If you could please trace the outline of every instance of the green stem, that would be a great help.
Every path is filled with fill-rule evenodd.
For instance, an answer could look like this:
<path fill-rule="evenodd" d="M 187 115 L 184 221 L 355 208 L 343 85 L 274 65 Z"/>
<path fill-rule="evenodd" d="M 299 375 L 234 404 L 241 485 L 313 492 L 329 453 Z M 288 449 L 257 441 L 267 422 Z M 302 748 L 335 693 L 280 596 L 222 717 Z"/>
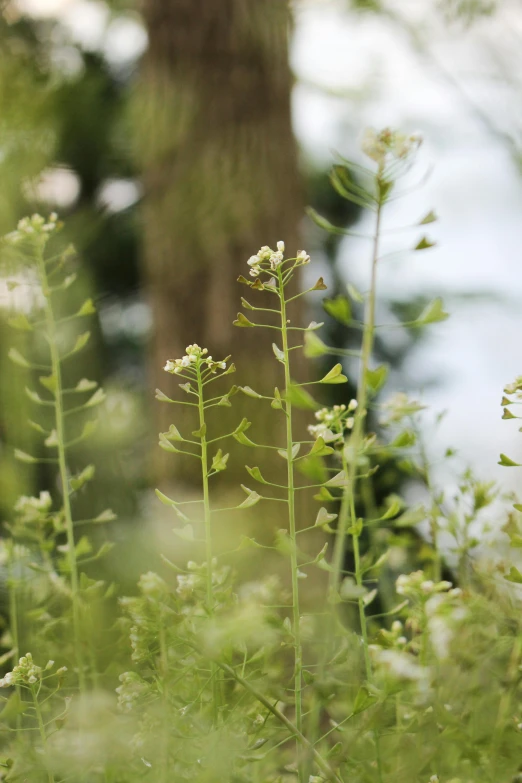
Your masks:
<path fill-rule="evenodd" d="M 204 515 L 205 546 L 206 560 L 206 589 L 207 609 L 209 616 L 213 617 L 214 609 L 213 576 L 213 558 L 211 517 L 208 470 L 208 446 L 206 434 L 204 391 L 204 380 L 201 373 L 201 369 L 198 365 L 197 372 L 198 406 L 200 431 L 202 432 L 201 439 L 201 462 Z M 213 695 L 212 706 L 214 723 L 217 724 L 220 699 L 220 685 L 218 681 L 218 671 L 213 663 L 212 668 L 212 691 Z"/>
<path fill-rule="evenodd" d="M 44 753 L 46 753 L 47 745 L 47 738 L 43 718 L 38 700 L 37 689 L 32 684 L 31 688 L 31 692 L 40 736 Z M 46 768 L 48 783 L 55 783 L 55 779 L 52 771 L 48 769 L 46 760 Z"/>
<path fill-rule="evenodd" d="M 291 562 L 292 601 L 294 648 L 295 725 L 298 732 L 302 733 L 303 722 L 302 717 L 302 648 L 301 637 L 297 547 L 296 534 L 296 525 L 293 458 L 292 454 L 293 442 L 292 407 L 289 397 L 291 383 L 286 302 L 281 270 L 278 270 L 281 310 L 281 329 L 284 359 L 286 432 L 288 504 L 289 536 L 291 543 L 290 558 Z M 298 771 L 300 783 L 304 783 L 305 772 L 301 755 L 299 742 L 297 748 Z"/>
<path fill-rule="evenodd" d="M 160 662 L 162 682 L 162 697 L 164 712 L 163 744 L 162 753 L 162 768 L 161 777 L 162 783 L 167 783 L 168 779 L 169 761 L 169 734 L 168 730 L 169 720 L 169 713 L 168 709 L 169 703 L 168 678 L 169 671 L 168 658 L 168 651 L 164 618 L 163 611 L 160 609 L 159 630 L 160 652 Z"/>
<path fill-rule="evenodd" d="M 17 584 L 13 569 L 14 551 L 14 542 L 11 541 L 9 557 L 9 575 L 8 579 L 9 599 L 10 627 L 15 665 L 17 664 L 20 656 L 20 647 L 18 617 Z M 21 702 L 21 689 L 19 684 L 16 684 L 15 689 L 18 701 Z M 17 712 L 16 721 L 17 730 L 21 728 L 21 714 Z"/>
<path fill-rule="evenodd" d="M 218 666 L 244 688 L 250 692 L 262 705 L 296 737 L 296 741 L 301 745 L 312 755 L 317 766 L 321 773 L 325 775 L 328 780 L 332 780 L 336 783 L 343 783 L 342 779 L 338 776 L 328 763 L 314 747 L 298 728 L 296 724 L 294 724 L 279 710 L 260 692 L 246 680 L 237 674 L 233 668 L 223 663 L 217 662 Z"/>
<path fill-rule="evenodd" d="M 342 567 L 345 551 L 348 521 L 351 527 L 354 558 L 355 580 L 358 587 L 363 587 L 363 577 L 359 542 L 360 532 L 357 528 L 357 518 L 355 504 L 357 484 L 357 460 L 364 436 L 364 423 L 367 413 L 368 396 L 367 391 L 367 377 L 374 345 L 377 273 L 383 202 L 380 200 L 377 208 L 375 229 L 373 241 L 370 286 L 365 310 L 360 369 L 357 392 L 357 406 L 354 418 L 354 426 L 348 445 L 350 457 L 348 461 L 346 446 L 343 450 L 343 468 L 348 481 L 348 485 L 343 497 L 339 519 L 339 525 L 334 548 L 332 577 L 330 583 L 331 592 L 337 595 L 342 575 Z M 364 600 L 362 596 L 358 598 L 358 607 L 364 659 L 367 682 L 372 684 L 373 674 L 369 652 L 367 619 L 365 612 Z M 383 775 L 378 730 L 374 734 L 379 780 L 382 783 Z"/>
<path fill-rule="evenodd" d="M 58 444 L 58 457 L 60 480 L 62 488 L 65 525 L 66 531 L 68 564 L 70 573 L 74 644 L 80 691 L 84 693 L 86 685 L 81 636 L 81 609 L 80 605 L 78 568 L 76 556 L 74 526 L 68 486 L 68 475 L 66 459 L 65 434 L 62 392 L 61 363 L 57 340 L 57 331 L 45 264 L 43 256 L 43 251 L 39 248 L 38 257 L 38 262 L 43 294 L 45 298 L 45 313 L 51 357 L 52 373 L 55 379 L 54 402 L 56 428 Z"/>

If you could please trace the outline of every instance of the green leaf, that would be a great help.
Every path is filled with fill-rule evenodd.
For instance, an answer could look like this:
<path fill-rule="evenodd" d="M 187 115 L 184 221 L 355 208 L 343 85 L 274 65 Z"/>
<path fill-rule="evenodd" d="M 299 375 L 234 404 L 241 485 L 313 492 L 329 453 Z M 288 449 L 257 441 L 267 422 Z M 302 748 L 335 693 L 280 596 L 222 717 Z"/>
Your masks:
<path fill-rule="evenodd" d="M 91 334 L 90 332 L 84 332 L 78 336 L 73 347 L 70 352 L 65 356 L 69 357 L 79 352 L 86 346 L 89 341 Z"/>
<path fill-rule="evenodd" d="M 245 465 L 245 467 L 250 476 L 260 483 L 265 484 L 269 484 L 263 477 L 259 468 L 255 467 L 251 468 Z"/>
<path fill-rule="evenodd" d="M 349 295 L 352 300 L 360 304 L 364 304 L 364 296 L 353 284 L 349 283 L 347 286 L 347 290 Z"/>
<path fill-rule="evenodd" d="M 420 505 L 407 510 L 395 520 L 395 525 L 402 528 L 415 526 L 426 519 L 427 513 L 425 507 Z"/>
<path fill-rule="evenodd" d="M 435 246 L 435 242 L 430 240 L 428 237 L 424 236 L 420 240 L 414 248 L 415 251 L 418 251 L 428 249 Z"/>
<path fill-rule="evenodd" d="M 25 315 L 21 313 L 17 315 L 8 319 L 7 321 L 8 325 L 15 329 L 23 331 L 33 331 L 33 326 Z"/>
<path fill-rule="evenodd" d="M 248 318 L 241 312 L 237 314 L 237 320 L 233 321 L 233 325 L 239 327 L 253 327 L 257 325 L 251 322 L 250 322 Z"/>
<path fill-rule="evenodd" d="M 338 515 L 336 514 L 329 513 L 325 507 L 321 507 L 318 512 L 314 525 L 317 527 L 321 527 L 328 524 L 336 519 Z"/>
<path fill-rule="evenodd" d="M 368 593 L 365 587 L 357 585 L 352 577 L 345 577 L 340 587 L 339 594 L 342 600 L 353 601 L 363 597 Z"/>
<path fill-rule="evenodd" d="M 328 354 L 329 352 L 328 346 L 313 332 L 306 331 L 304 335 L 304 355 L 308 358 L 316 358 Z"/>
<path fill-rule="evenodd" d="M 382 520 L 386 520 L 395 517 L 400 511 L 402 507 L 402 502 L 400 498 L 395 497 L 390 504 L 385 512 L 380 518 Z"/>
<path fill-rule="evenodd" d="M 166 395 L 159 389 L 155 389 L 155 398 L 159 401 L 171 403 L 172 403 L 176 402 L 170 398 Z"/>
<path fill-rule="evenodd" d="M 236 428 L 233 433 L 234 435 L 239 433 L 244 432 L 250 428 L 251 424 L 246 418 L 243 418 L 239 425 Z"/>
<path fill-rule="evenodd" d="M 91 297 L 84 302 L 75 315 L 77 317 L 81 317 L 91 315 L 96 313 L 96 308 Z"/>
<path fill-rule="evenodd" d="M 75 476 L 70 478 L 70 486 L 73 491 L 77 491 L 93 478 L 95 474 L 95 465 L 87 465 L 80 473 Z"/>
<path fill-rule="evenodd" d="M 353 708 L 353 715 L 356 715 L 366 710 L 370 707 L 377 703 L 378 699 L 375 694 L 371 693 L 367 685 L 362 685 L 359 690 L 356 696 Z"/>
<path fill-rule="evenodd" d="M 325 483 L 325 487 L 333 487 L 344 488 L 349 486 L 348 479 L 344 470 L 342 470 L 335 475 Z"/>
<path fill-rule="evenodd" d="M 30 369 L 31 365 L 25 357 L 15 348 L 11 348 L 8 353 L 8 358 L 15 364 L 26 369 Z"/>
<path fill-rule="evenodd" d="M 274 343 L 272 343 L 272 348 L 275 356 L 277 360 L 283 364 L 285 363 L 285 356 L 283 351 Z"/>
<path fill-rule="evenodd" d="M 352 318 L 351 308 L 349 300 L 344 295 L 340 295 L 334 298 L 323 300 L 323 307 L 326 312 L 336 320 L 341 323 L 348 326 L 351 322 Z"/>
<path fill-rule="evenodd" d="M 102 524 L 107 523 L 113 521 L 117 519 L 117 515 L 110 509 L 106 509 L 91 521 L 96 524 Z"/>
<path fill-rule="evenodd" d="M 415 321 L 414 325 L 424 325 L 443 321 L 449 318 L 449 313 L 444 311 L 442 299 L 439 297 L 430 302 Z"/>
<path fill-rule="evenodd" d="M 292 458 L 296 457 L 300 450 L 300 443 L 295 443 L 292 447 Z M 283 449 L 278 449 L 277 452 L 283 459 L 288 460 L 288 454 L 287 450 Z"/>
<path fill-rule="evenodd" d="M 504 578 L 508 581 L 519 584 L 522 584 L 522 575 L 518 569 L 515 566 L 511 566 L 510 570 L 508 574 L 504 575 Z"/>
<path fill-rule="evenodd" d="M 229 454 L 223 454 L 222 450 L 218 449 L 217 453 L 213 457 L 211 468 L 212 471 L 220 472 L 226 470 L 227 464 L 229 458 Z"/>
<path fill-rule="evenodd" d="M 262 398 L 262 395 L 253 390 L 251 387 L 247 386 L 240 386 L 239 389 L 241 391 L 246 395 L 250 397 L 258 399 Z"/>
<path fill-rule="evenodd" d="M 320 277 L 316 282 L 312 288 L 310 289 L 311 291 L 320 290 L 327 290 L 327 287 L 322 277 Z"/>
<path fill-rule="evenodd" d="M 398 435 L 390 444 L 390 446 L 398 448 L 407 448 L 413 446 L 416 442 L 417 437 L 415 432 L 411 430 L 405 430 Z"/>
<path fill-rule="evenodd" d="M 432 223 L 437 221 L 438 219 L 437 215 L 436 214 L 432 209 L 423 219 L 419 221 L 418 225 L 424 225 Z"/>
<path fill-rule="evenodd" d="M 163 433 L 159 433 L 159 441 L 158 445 L 165 451 L 171 453 L 181 453 L 179 449 L 178 449 L 167 439 Z"/>
<path fill-rule="evenodd" d="M 91 554 L 92 550 L 92 544 L 87 536 L 82 536 L 76 545 L 74 549 L 77 558 Z"/>
<path fill-rule="evenodd" d="M 271 403 L 271 407 L 274 409 L 282 409 L 282 402 L 281 395 L 278 388 L 276 387 L 275 386 L 274 393 L 274 398 Z"/>
<path fill-rule="evenodd" d="M 155 489 L 155 493 L 157 497 L 160 501 L 163 504 L 169 507 L 173 508 L 177 505 L 176 502 L 171 499 L 163 493 L 158 489 Z"/>
<path fill-rule="evenodd" d="M 79 437 L 74 440 L 74 443 L 78 443 L 86 439 L 92 435 L 98 428 L 99 424 L 99 420 L 88 420 L 84 425 L 81 433 Z"/>
<path fill-rule="evenodd" d="M 331 233 L 337 233 L 337 229 L 332 223 L 322 216 L 314 209 L 311 207 L 307 207 L 306 212 L 308 216 L 312 219 L 314 223 L 324 230 Z"/>
<path fill-rule="evenodd" d="M 369 388 L 372 393 L 375 394 L 380 390 L 386 381 L 388 374 L 388 365 L 381 365 L 373 370 L 367 370 L 366 377 L 366 381 Z"/>
<path fill-rule="evenodd" d="M 307 410 L 315 410 L 319 407 L 312 396 L 300 386 L 293 384 L 291 384 L 285 395 L 286 401 L 297 408 Z"/>
<path fill-rule="evenodd" d="M 337 499 L 323 486 L 319 489 L 318 493 L 314 497 L 315 500 L 326 502 L 331 502 Z"/>
<path fill-rule="evenodd" d="M 52 374 L 53 375 L 39 377 L 39 381 L 41 385 L 53 394 L 55 394 L 57 386 L 57 380 L 56 376 Z"/>
<path fill-rule="evenodd" d="M 179 529 L 177 528 L 173 529 L 173 533 L 182 540 L 189 542 L 194 542 L 194 531 L 192 526 L 190 523 Z"/>
<path fill-rule="evenodd" d="M 102 388 L 98 388 L 95 392 L 83 406 L 85 408 L 93 408 L 102 403 L 106 400 L 106 394 Z"/>
<path fill-rule="evenodd" d="M 14 457 L 19 461 L 27 463 L 36 463 L 39 461 L 34 457 L 19 449 L 14 449 Z"/>
<path fill-rule="evenodd" d="M 81 392 L 85 392 L 94 390 L 98 386 L 97 382 L 83 378 L 77 384 L 75 388 L 74 386 L 74 391 L 79 393 Z"/>
<path fill-rule="evenodd" d="M 31 420 L 26 421 L 30 427 L 42 435 L 45 435 L 46 437 L 50 434 L 49 431 L 45 430 L 40 424 Z"/>
<path fill-rule="evenodd" d="M 334 452 L 334 449 L 326 445 L 323 437 L 319 436 L 314 443 L 311 448 L 307 456 L 326 456 Z"/>
<path fill-rule="evenodd" d="M 247 495 L 246 499 L 237 507 L 243 509 L 252 507 L 256 504 L 262 499 L 260 495 L 256 492 L 250 489 L 244 485 L 240 485 Z"/>
<path fill-rule="evenodd" d="M 45 440 L 44 442 L 45 446 L 49 448 L 53 448 L 58 447 L 59 443 L 58 436 L 56 429 L 53 429 Z"/>
<path fill-rule="evenodd" d="M 175 425 L 171 424 L 167 433 L 162 433 L 165 438 L 170 441 L 182 442 L 184 439 L 179 431 Z"/>
<path fill-rule="evenodd" d="M 347 382 L 347 378 L 342 372 L 342 365 L 338 363 L 318 382 L 326 384 L 337 384 Z"/>
<path fill-rule="evenodd" d="M 521 466 L 520 463 L 516 463 L 516 462 L 512 460 L 504 454 L 500 454 L 500 459 L 498 463 L 496 463 L 500 465 L 503 466 L 513 467 L 511 466 Z"/>

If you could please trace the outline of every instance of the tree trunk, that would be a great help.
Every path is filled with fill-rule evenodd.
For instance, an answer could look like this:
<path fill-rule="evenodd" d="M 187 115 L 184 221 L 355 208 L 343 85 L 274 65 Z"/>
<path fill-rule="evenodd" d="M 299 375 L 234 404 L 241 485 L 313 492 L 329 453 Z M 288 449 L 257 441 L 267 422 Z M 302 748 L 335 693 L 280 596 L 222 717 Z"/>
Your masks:
<path fill-rule="evenodd" d="M 273 331 L 235 328 L 232 324 L 244 293 L 254 302 L 256 297 L 236 282 L 238 275 L 247 273 L 246 261 L 262 244 L 273 246 L 282 238 L 293 256 L 298 249 L 298 225 L 302 210 L 302 197 L 298 175 L 296 146 L 291 127 L 290 104 L 291 76 L 288 61 L 289 8 L 285 0 L 145 0 L 145 14 L 150 40 L 138 102 L 145 189 L 143 214 L 145 238 L 144 257 L 146 281 L 154 322 L 150 372 L 153 384 L 172 396 L 180 393 L 175 378 L 162 372 L 166 360 L 182 357 L 189 342 L 204 346 L 215 359 L 231 354 L 239 372 L 228 380 L 265 391 L 281 384 L 280 369 L 272 354 Z M 243 416 L 266 416 L 266 429 L 277 428 L 277 413 L 239 394 L 233 401 L 233 412 L 218 408 L 223 425 L 238 421 Z M 156 403 L 156 415 L 160 430 L 176 419 L 185 433 L 192 429 L 183 409 Z M 155 468 L 156 480 L 172 473 L 172 457 L 160 454 Z M 190 481 L 194 466 L 186 461 L 176 465 L 176 478 Z M 231 461 L 228 477 L 235 480 L 245 475 L 240 459 Z"/>

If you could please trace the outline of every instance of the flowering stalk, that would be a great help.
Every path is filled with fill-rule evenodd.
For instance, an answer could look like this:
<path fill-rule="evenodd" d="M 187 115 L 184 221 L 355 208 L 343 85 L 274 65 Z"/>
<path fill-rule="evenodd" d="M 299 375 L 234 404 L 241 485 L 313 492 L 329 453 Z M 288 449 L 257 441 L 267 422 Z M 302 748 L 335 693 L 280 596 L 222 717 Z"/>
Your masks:
<path fill-rule="evenodd" d="M 301 388 L 307 384 L 299 384 L 292 380 L 291 351 L 301 347 L 290 344 L 290 331 L 304 332 L 313 331 L 320 325 L 313 323 L 307 328 L 292 326 L 288 314 L 289 304 L 309 291 L 322 290 L 326 288 L 321 278 L 307 291 L 289 296 L 289 287 L 296 270 L 311 261 L 306 251 L 300 251 L 295 258 L 284 258 L 284 242 L 278 242 L 276 252 L 264 245 L 248 262 L 251 277 L 256 278 L 254 283 L 241 276 L 239 281 L 258 291 L 265 291 L 278 299 L 276 308 L 257 307 L 242 299 L 245 309 L 273 314 L 277 316 L 278 325 L 253 323 L 240 312 L 234 325 L 241 327 L 260 327 L 274 329 L 280 333 L 282 348 L 273 343 L 274 356 L 284 367 L 284 385 L 282 393 L 276 388 L 273 396 L 265 397 L 270 400 L 273 408 L 284 412 L 286 441 L 284 450 L 271 446 L 287 463 L 287 483 L 283 487 L 288 510 L 288 549 L 290 561 L 292 594 L 292 629 L 294 653 L 294 690 L 296 731 L 303 734 L 303 660 L 299 581 L 301 574 L 299 569 L 301 554 L 298 547 L 295 502 L 296 491 L 305 488 L 296 486 L 295 475 L 295 466 L 301 446 L 311 441 L 295 441 L 293 417 L 294 402 L 302 407 L 316 407 L 314 400 Z M 319 383 L 338 383 L 347 381 L 341 370 L 341 365 L 336 365 Z M 322 438 L 317 438 L 312 444 L 309 455 L 321 456 L 332 453 L 333 449 L 327 446 Z M 298 741 L 296 748 L 298 763 L 298 774 L 300 782 L 308 780 L 305 761 Z M 282 487 L 264 479 L 258 468 L 247 468 L 251 476 L 262 483 Z M 250 396 L 259 398 L 264 396 L 246 387 L 241 390 Z M 244 438 L 236 438 L 246 445 L 254 446 L 258 445 Z"/>
<path fill-rule="evenodd" d="M 233 432 L 209 440 L 207 432 L 206 411 L 215 406 L 230 406 L 229 398 L 238 390 L 234 385 L 228 393 L 214 398 L 206 396 L 207 386 L 223 376 L 235 371 L 234 364 L 226 365 L 229 357 L 221 361 L 214 361 L 206 349 L 195 344 L 187 346 L 185 356 L 177 360 L 167 360 L 164 370 L 187 381 L 179 386 L 189 395 L 196 398 L 196 402 L 170 400 L 162 392 L 157 392 L 157 398 L 163 401 L 188 405 L 197 411 L 199 428 L 191 433 L 196 440 L 184 438 L 176 427 L 172 424 L 168 432 L 160 434 L 160 445 L 165 451 L 179 453 L 197 458 L 201 464 L 201 480 L 204 529 L 206 588 L 206 608 L 209 618 L 213 616 L 215 607 L 214 588 L 214 556 L 213 552 L 210 492 L 209 478 L 226 469 L 229 455 L 218 449 L 211 461 L 209 455 L 209 444 L 231 437 Z M 213 698 L 212 702 L 214 722 L 217 722 L 221 698 L 220 694 L 219 671 L 212 663 L 212 682 Z M 190 520 L 180 508 L 183 504 L 172 500 L 157 490 L 157 495 L 162 502 L 172 507 L 180 517 L 190 524 Z M 185 443 L 196 447 L 196 451 L 181 449 L 173 443 Z M 162 659 L 166 660 L 166 649 L 162 650 Z"/>
<path fill-rule="evenodd" d="M 26 463 L 49 463 L 57 465 L 62 496 L 62 508 L 59 515 L 62 528 L 53 527 L 54 538 L 61 532 L 66 536 L 66 571 L 70 588 L 75 663 L 81 692 L 86 689 L 86 672 L 83 652 L 81 595 L 79 580 L 80 565 L 78 561 L 71 497 L 94 476 L 94 466 L 88 466 L 76 476 L 70 475 L 67 463 L 67 450 L 90 436 L 96 430 L 96 421 L 85 421 L 79 435 L 70 439 L 68 423 L 71 415 L 90 411 L 105 400 L 105 395 L 95 382 L 82 379 L 74 388 L 64 389 L 62 379 L 62 368 L 64 361 L 80 352 L 88 343 L 90 336 L 89 331 L 78 335 L 72 347 L 64 352 L 61 346 L 61 326 L 95 313 L 95 308 L 91 299 L 86 300 L 76 313 L 58 318 L 53 298 L 69 288 L 75 282 L 76 274 L 67 275 L 62 272 L 72 254 L 70 248 L 55 255 L 47 255 L 47 246 L 62 226 L 54 212 L 47 221 L 38 214 L 21 220 L 16 231 L 4 237 L 5 244 L 23 259 L 23 263 L 31 265 L 39 284 L 41 301 L 35 300 L 34 311 L 43 311 L 43 318 L 31 320 L 24 315 L 19 315 L 9 321 L 12 327 L 28 332 L 42 332 L 49 349 L 50 364 L 34 364 L 13 348 L 9 353 L 10 359 L 19 366 L 48 373 L 38 378 L 40 383 L 52 398 L 46 400 L 36 390 L 26 389 L 28 397 L 38 407 L 52 410 L 52 427 L 50 431 L 38 423 L 30 422 L 31 426 L 44 437 L 44 448 L 55 451 L 56 456 L 40 458 L 15 450 L 15 457 Z M 52 518 L 50 494 L 45 492 L 46 499 L 40 515 L 44 525 Z M 66 400 L 94 391 L 85 403 L 72 407 L 66 405 Z M 106 523 L 115 517 L 108 509 L 94 521 Z M 38 499 L 25 498 L 24 504 L 30 511 L 31 503 L 38 512 Z M 111 548 L 106 544 L 94 557 L 99 558 Z M 46 566 L 50 572 L 54 568 L 47 555 Z"/>

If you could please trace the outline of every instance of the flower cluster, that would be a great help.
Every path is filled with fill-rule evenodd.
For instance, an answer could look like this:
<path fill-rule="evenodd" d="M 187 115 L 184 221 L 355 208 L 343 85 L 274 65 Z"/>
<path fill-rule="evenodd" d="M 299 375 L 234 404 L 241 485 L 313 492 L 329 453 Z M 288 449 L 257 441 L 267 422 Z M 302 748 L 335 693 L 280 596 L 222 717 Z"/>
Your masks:
<path fill-rule="evenodd" d="M 198 368 L 204 365 L 214 374 L 219 370 L 225 370 L 227 366 L 226 361 L 214 361 L 212 356 L 208 356 L 208 349 L 204 348 L 200 348 L 197 344 L 193 344 L 186 347 L 186 354 L 180 359 L 172 360 L 168 360 L 164 366 L 164 370 L 172 374 L 180 374 L 185 370 L 191 368 Z"/>
<path fill-rule="evenodd" d="M 42 668 L 34 664 L 31 653 L 27 652 L 26 655 L 20 658 L 18 664 L 0 680 L 0 687 L 6 688 L 16 685 L 31 685 L 35 684 L 41 679 L 42 673 Z M 45 668 L 50 669 L 54 665 L 54 661 L 49 661 Z"/>
<path fill-rule="evenodd" d="M 403 134 L 388 128 L 378 132 L 372 128 L 367 128 L 364 133 L 361 145 L 362 151 L 382 168 L 390 159 L 401 160 L 406 158 L 420 146 L 422 140 L 420 136 Z"/>
<path fill-rule="evenodd" d="M 257 254 L 250 257 L 247 262 L 250 267 L 250 276 L 257 277 L 264 271 L 270 273 L 274 272 L 280 267 L 284 260 L 285 243 L 278 240 L 276 252 L 267 246 L 261 247 Z M 295 266 L 301 266 L 310 263 L 310 257 L 304 250 L 300 250 L 295 259 Z"/>
<path fill-rule="evenodd" d="M 21 496 L 18 500 L 14 508 L 15 512 L 20 515 L 24 522 L 37 522 L 42 516 L 46 516 L 50 511 L 52 504 L 52 499 L 49 491 L 41 491 L 39 497 Z"/>
<path fill-rule="evenodd" d="M 427 598 L 435 594 L 448 591 L 452 588 L 452 583 L 445 580 L 436 583 L 431 580 L 426 580 L 424 572 L 419 570 L 408 574 L 401 574 L 396 581 L 396 592 L 400 595 L 407 597 L 412 597 L 422 599 Z"/>
<path fill-rule="evenodd" d="M 342 440 L 345 430 L 352 430 L 354 423 L 354 418 L 353 413 L 357 407 L 357 400 L 353 399 L 346 405 L 334 405 L 333 408 L 322 408 L 315 413 L 315 418 L 319 423 L 316 425 L 309 425 L 308 430 L 314 438 L 322 437 L 326 443 Z"/>
<path fill-rule="evenodd" d="M 39 214 L 35 214 L 30 217 L 24 217 L 18 222 L 17 229 L 5 236 L 5 241 L 12 245 L 15 245 L 32 238 L 42 238 L 47 239 L 49 235 L 61 228 L 61 224 L 58 221 L 58 215 L 52 212 L 47 220 Z"/>
<path fill-rule="evenodd" d="M 517 376 L 512 383 L 508 384 L 504 387 L 504 394 L 509 395 L 517 394 L 517 398 L 522 398 L 522 376 Z"/>
<path fill-rule="evenodd" d="M 121 711 L 125 713 L 130 713 L 139 701 L 141 696 L 145 695 L 150 689 L 147 683 L 135 672 L 123 672 L 119 678 L 121 685 L 116 690 L 118 697 L 118 706 Z"/>

